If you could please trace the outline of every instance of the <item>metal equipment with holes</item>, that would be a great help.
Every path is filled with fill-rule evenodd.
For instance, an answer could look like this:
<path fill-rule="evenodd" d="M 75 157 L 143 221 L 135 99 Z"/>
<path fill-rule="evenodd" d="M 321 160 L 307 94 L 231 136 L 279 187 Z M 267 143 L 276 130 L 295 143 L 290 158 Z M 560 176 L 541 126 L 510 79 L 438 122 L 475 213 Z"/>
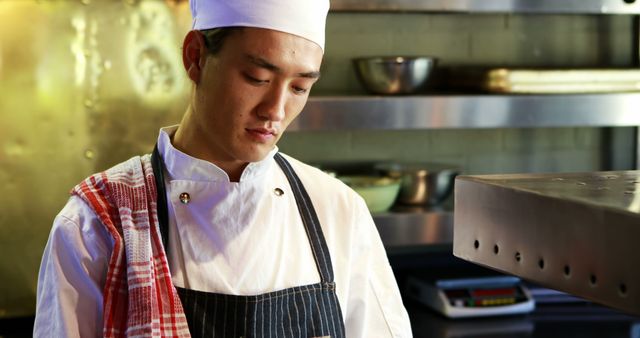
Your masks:
<path fill-rule="evenodd" d="M 640 315 L 640 253 L 637 248 L 640 238 L 640 171 L 623 171 L 569 174 L 537 174 L 458 176 L 455 186 L 454 230 L 454 255 L 463 259 L 520 277 L 636 315 Z"/>

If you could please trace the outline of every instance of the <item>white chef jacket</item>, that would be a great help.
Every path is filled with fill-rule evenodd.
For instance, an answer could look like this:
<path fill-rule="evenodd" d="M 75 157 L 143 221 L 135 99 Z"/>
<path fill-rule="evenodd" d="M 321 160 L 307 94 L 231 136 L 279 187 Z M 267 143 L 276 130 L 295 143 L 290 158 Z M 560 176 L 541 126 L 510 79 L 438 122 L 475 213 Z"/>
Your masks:
<path fill-rule="evenodd" d="M 231 182 L 223 170 L 209 162 L 194 158 L 174 148 L 168 136 L 176 130 L 175 126 L 161 129 L 157 145 L 166 165 L 165 177 L 169 218 L 169 238 L 168 261 L 174 285 L 201 291 L 238 295 L 254 295 L 297 286 L 318 283 L 320 278 L 292 191 L 285 176 L 273 158 L 276 148 L 262 161 L 248 164 L 238 182 Z M 320 222 L 332 260 L 338 298 L 342 311 L 347 337 L 412 337 L 409 319 L 377 230 L 362 198 L 338 180 L 294 159 L 287 157 L 311 198 Z M 38 281 L 36 318 L 34 328 L 34 337 L 98 337 L 102 335 L 103 291 L 113 240 L 91 208 L 77 196 L 72 196 L 55 219 L 43 256 Z M 179 196 L 186 191 L 191 198 L 188 204 L 181 203 Z M 281 189 L 285 194 L 275 194 L 276 188 Z"/>

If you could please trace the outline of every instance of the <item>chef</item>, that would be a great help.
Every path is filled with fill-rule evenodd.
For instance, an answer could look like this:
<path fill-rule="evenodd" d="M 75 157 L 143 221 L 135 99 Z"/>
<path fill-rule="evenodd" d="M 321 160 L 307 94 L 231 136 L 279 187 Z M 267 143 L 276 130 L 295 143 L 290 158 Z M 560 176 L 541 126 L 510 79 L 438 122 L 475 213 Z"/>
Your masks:
<path fill-rule="evenodd" d="M 34 337 L 205 336 L 240 337 L 411 337 L 408 316 L 376 228 L 363 200 L 341 182 L 278 151 L 276 143 L 307 102 L 310 89 L 318 79 L 324 48 L 325 21 L 329 5 L 328 0 L 192 0 L 193 29 L 184 38 L 182 53 L 186 73 L 193 85 L 190 103 L 179 125 L 160 129 L 154 153 L 130 159 L 106 171 L 89 177 L 73 189 L 70 199 L 55 220 L 43 256 L 39 276 Z"/>

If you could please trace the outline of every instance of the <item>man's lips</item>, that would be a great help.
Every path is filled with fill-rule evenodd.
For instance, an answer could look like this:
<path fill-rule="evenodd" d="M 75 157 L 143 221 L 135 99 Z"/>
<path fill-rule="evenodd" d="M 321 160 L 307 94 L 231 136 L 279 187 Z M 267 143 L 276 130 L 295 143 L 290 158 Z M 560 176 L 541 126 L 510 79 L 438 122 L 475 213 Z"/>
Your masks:
<path fill-rule="evenodd" d="M 275 129 L 261 128 L 246 128 L 246 130 L 250 132 L 267 136 L 271 135 L 275 136 L 277 135 L 277 131 Z"/>
<path fill-rule="evenodd" d="M 259 142 L 261 143 L 265 143 L 270 142 L 276 138 L 277 132 L 275 129 L 264 128 L 260 127 L 261 128 L 247 128 L 245 129 L 248 133 L 254 140 Z"/>

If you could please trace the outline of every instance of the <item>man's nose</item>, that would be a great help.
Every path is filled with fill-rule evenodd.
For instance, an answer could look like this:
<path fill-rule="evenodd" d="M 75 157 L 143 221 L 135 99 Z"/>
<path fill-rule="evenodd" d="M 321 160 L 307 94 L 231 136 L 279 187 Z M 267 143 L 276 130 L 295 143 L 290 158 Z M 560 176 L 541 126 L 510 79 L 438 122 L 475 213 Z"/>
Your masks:
<path fill-rule="evenodd" d="M 280 121 L 284 119 L 285 113 L 285 109 L 287 97 L 287 92 L 285 86 L 273 86 L 265 95 L 259 109 L 258 114 L 261 118 L 271 121 Z"/>

